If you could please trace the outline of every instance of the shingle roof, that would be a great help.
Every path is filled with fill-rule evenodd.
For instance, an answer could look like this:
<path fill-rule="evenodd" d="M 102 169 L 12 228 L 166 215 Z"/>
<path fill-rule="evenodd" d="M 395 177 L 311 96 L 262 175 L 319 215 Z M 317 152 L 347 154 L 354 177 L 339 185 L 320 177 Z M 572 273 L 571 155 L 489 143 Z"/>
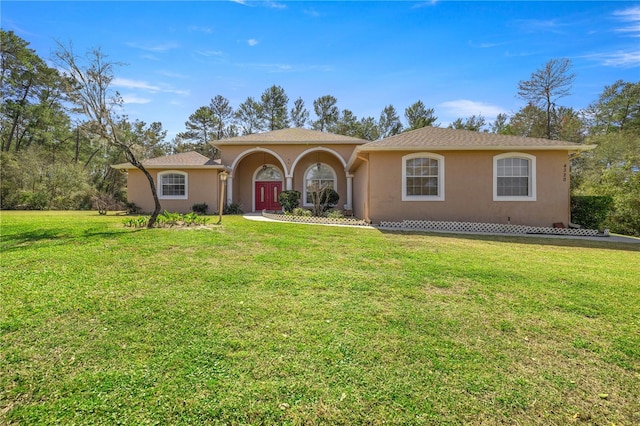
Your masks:
<path fill-rule="evenodd" d="M 171 167 L 188 168 L 214 168 L 221 167 L 220 162 L 215 160 L 212 160 L 205 156 L 194 151 L 187 152 L 142 160 L 141 163 L 148 168 L 167 168 Z M 117 169 L 130 169 L 135 167 L 130 163 L 124 163 L 112 166 Z"/>
<path fill-rule="evenodd" d="M 289 128 L 261 133 L 253 134 L 210 142 L 215 146 L 250 144 L 302 144 L 314 143 L 331 144 L 363 144 L 368 141 L 353 137 L 340 135 L 301 128 Z"/>
<path fill-rule="evenodd" d="M 397 150 L 414 150 L 420 148 L 435 150 L 454 150 L 519 149 L 548 150 L 574 150 L 579 151 L 592 149 L 592 145 L 583 145 L 565 141 L 561 141 L 538 138 L 532 138 L 454 129 L 434 127 L 426 127 L 392 136 L 385 139 L 368 143 L 358 148 L 358 151 Z"/>

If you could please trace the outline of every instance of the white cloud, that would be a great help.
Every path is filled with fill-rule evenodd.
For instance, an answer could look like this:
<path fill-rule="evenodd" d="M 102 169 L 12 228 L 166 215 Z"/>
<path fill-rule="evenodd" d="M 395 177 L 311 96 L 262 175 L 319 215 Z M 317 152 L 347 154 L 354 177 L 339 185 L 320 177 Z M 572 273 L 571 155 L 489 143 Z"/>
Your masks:
<path fill-rule="evenodd" d="M 260 42 L 256 39 L 251 39 L 247 40 L 248 45 L 250 46 L 254 46 L 258 44 Z"/>
<path fill-rule="evenodd" d="M 585 58 L 595 60 L 601 63 L 602 65 L 607 66 L 623 68 L 631 68 L 640 66 L 640 51 L 631 52 L 617 51 L 618 52 L 601 53 L 583 56 Z"/>
<path fill-rule="evenodd" d="M 288 7 L 284 4 L 275 2 L 276 1 L 266 1 L 266 5 L 271 8 L 280 9 L 285 9 Z"/>
<path fill-rule="evenodd" d="M 136 89 L 146 91 L 152 93 L 171 93 L 181 95 L 189 95 L 190 92 L 188 90 L 184 90 L 174 89 L 166 85 L 156 85 L 150 84 L 145 81 L 134 80 L 122 78 L 115 78 L 112 83 L 115 87 L 119 87 L 131 89 Z"/>
<path fill-rule="evenodd" d="M 146 98 L 139 97 L 135 95 L 131 94 L 125 94 L 127 95 L 122 95 L 122 99 L 124 104 L 146 104 L 151 102 L 151 100 Z"/>
<path fill-rule="evenodd" d="M 161 44 L 151 45 L 147 45 L 134 42 L 127 42 L 126 45 L 130 47 L 147 51 L 156 52 L 162 52 L 174 49 L 179 47 L 178 43 L 172 42 Z"/>
<path fill-rule="evenodd" d="M 200 32 L 206 34 L 211 34 L 213 31 L 213 29 L 209 27 L 204 27 L 192 25 L 193 26 L 189 26 L 188 29 L 191 32 Z"/>
<path fill-rule="evenodd" d="M 501 107 L 482 102 L 473 101 L 471 100 L 461 99 L 459 100 L 449 101 L 439 104 L 439 106 L 445 109 L 450 114 L 457 117 L 467 118 L 473 115 L 481 115 L 486 118 L 489 119 L 495 118 L 498 114 L 503 114 L 508 112 Z"/>
<path fill-rule="evenodd" d="M 620 21 L 630 23 L 629 25 L 626 25 L 616 29 L 617 32 L 631 33 L 631 37 L 640 37 L 640 6 L 630 8 L 616 11 L 612 14 L 617 17 Z"/>
<path fill-rule="evenodd" d="M 201 51 L 197 51 L 196 53 L 202 56 L 209 57 L 222 56 L 223 54 L 223 52 L 221 51 L 207 50 L 199 50 Z"/>

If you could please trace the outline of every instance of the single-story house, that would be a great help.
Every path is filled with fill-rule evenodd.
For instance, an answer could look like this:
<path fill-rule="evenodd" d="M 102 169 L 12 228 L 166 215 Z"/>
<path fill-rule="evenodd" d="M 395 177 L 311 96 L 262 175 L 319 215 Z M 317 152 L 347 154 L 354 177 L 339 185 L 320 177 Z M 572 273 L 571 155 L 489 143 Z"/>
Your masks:
<path fill-rule="evenodd" d="M 172 211 L 190 211 L 193 204 L 208 203 L 210 211 L 217 211 L 221 185 L 226 184 L 225 202 L 238 204 L 244 212 L 279 211 L 278 194 L 283 190 L 300 190 L 302 207 L 311 205 L 308 189 L 323 185 L 331 185 L 340 195 L 339 207 L 347 213 L 376 224 L 383 221 L 423 220 L 518 224 L 540 226 L 570 222 L 570 158 L 595 146 L 552 140 L 502 135 L 434 127 L 426 127 L 372 142 L 351 137 L 299 128 L 284 129 L 211 142 L 221 151 L 221 158 L 214 161 L 194 152 L 166 156 L 143 161 L 156 180 L 162 208 Z M 146 177 L 129 163 L 113 166 L 128 171 L 128 199 L 145 211 L 152 211 L 154 206 Z M 224 170 L 229 177 L 222 184 L 219 176 Z"/>

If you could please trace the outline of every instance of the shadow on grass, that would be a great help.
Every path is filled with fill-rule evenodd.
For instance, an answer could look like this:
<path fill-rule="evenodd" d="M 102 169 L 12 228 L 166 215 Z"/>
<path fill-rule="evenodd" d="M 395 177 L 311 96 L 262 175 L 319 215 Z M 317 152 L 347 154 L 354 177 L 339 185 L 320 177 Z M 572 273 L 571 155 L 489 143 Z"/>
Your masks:
<path fill-rule="evenodd" d="M 579 237 L 563 238 L 547 236 L 530 235 L 526 236 L 498 235 L 493 234 L 489 235 L 454 233 L 445 233 L 418 231 L 408 231 L 379 229 L 380 232 L 385 234 L 408 235 L 415 235 L 436 236 L 440 238 L 465 239 L 479 241 L 483 241 L 504 242 L 522 244 L 544 246 L 592 248 L 620 251 L 625 251 L 640 252 L 640 243 L 630 242 L 598 241 Z"/>
<path fill-rule="evenodd" d="M 141 231 L 142 229 L 133 229 L 112 230 L 108 231 L 87 229 L 76 232 L 70 232 L 64 229 L 48 229 L 44 230 L 38 230 L 25 232 L 21 232 L 2 236 L 2 241 L 0 245 L 0 251 L 5 252 L 9 252 L 22 249 L 29 248 L 38 243 L 50 242 L 56 244 L 66 243 L 70 241 L 81 241 L 85 242 L 97 239 L 116 238 Z"/>

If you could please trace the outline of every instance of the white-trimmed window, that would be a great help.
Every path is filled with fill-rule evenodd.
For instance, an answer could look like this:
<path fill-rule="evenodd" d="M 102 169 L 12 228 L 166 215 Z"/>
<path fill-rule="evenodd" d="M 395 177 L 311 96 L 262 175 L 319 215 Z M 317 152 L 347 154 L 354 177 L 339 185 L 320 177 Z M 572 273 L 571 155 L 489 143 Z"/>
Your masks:
<path fill-rule="evenodd" d="M 188 199 L 188 173 L 177 171 L 165 171 L 158 173 L 158 197 L 162 199 Z"/>
<path fill-rule="evenodd" d="M 327 187 L 334 189 L 336 189 L 336 174 L 332 167 L 323 163 L 317 163 L 308 168 L 304 176 L 304 183 L 305 181 L 303 199 L 305 200 L 304 205 L 312 205 L 311 193 Z"/>
<path fill-rule="evenodd" d="M 431 153 L 414 153 L 402 157 L 402 201 L 444 201 L 444 157 L 440 155 Z"/>
<path fill-rule="evenodd" d="M 519 153 L 508 153 L 493 156 L 493 201 L 536 201 L 536 157 L 529 154 Z"/>

